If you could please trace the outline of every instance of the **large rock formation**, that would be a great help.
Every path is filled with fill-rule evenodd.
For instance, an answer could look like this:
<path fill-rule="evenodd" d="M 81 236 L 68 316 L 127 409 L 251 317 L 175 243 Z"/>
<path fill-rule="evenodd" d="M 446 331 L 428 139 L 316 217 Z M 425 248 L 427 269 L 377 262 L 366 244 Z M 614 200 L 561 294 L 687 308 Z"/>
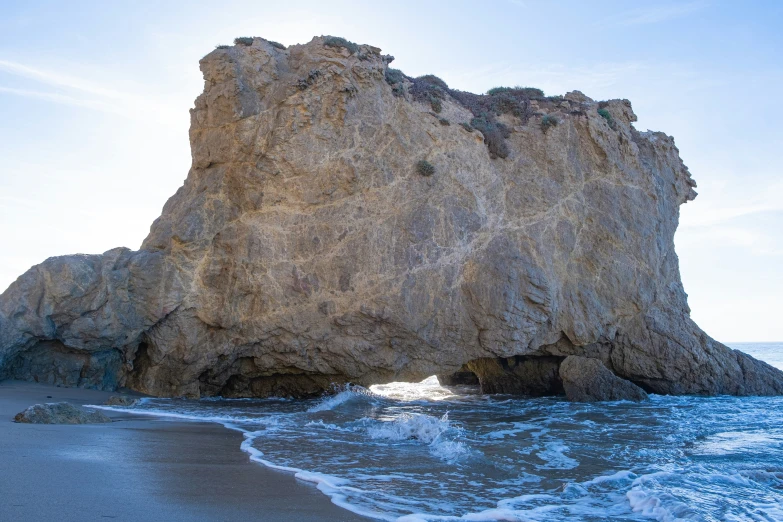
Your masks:
<path fill-rule="evenodd" d="M 578 92 L 547 98 L 530 88 L 478 96 L 453 90 L 434 77 L 413 80 L 387 67 L 392 58 L 371 47 L 323 37 L 289 48 L 258 38 L 214 50 L 200 61 L 206 84 L 191 113 L 192 168 L 183 187 L 168 201 L 140 249 L 52 258 L 24 273 L 0 298 L 0 376 L 107 389 L 120 385 L 158 396 L 313 394 L 345 381 L 369 384 L 472 371 L 486 391 L 562 393 L 557 367 L 569 354 L 600 359 L 611 372 L 653 393 L 699 394 L 783 394 L 782 372 L 711 340 L 690 318 L 673 243 L 680 205 L 695 197 L 694 184 L 669 135 L 637 131 L 630 125 L 636 118 L 625 99 L 597 103 Z"/>

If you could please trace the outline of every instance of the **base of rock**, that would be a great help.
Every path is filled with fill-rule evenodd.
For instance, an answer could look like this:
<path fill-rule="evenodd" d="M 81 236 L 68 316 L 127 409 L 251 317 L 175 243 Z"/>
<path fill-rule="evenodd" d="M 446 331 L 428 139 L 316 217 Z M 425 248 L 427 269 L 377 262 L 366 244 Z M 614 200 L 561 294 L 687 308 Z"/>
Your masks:
<path fill-rule="evenodd" d="M 518 356 L 506 358 L 483 358 L 466 363 L 465 368 L 477 376 L 483 393 L 493 394 L 497 393 L 506 394 L 516 394 L 534 396 L 543 396 L 560 395 L 564 392 L 558 371 L 562 357 L 530 357 Z"/>
<path fill-rule="evenodd" d="M 440 385 L 445 386 L 449 386 L 470 385 L 474 386 L 480 384 L 478 377 L 474 373 L 463 368 L 453 374 L 441 375 L 437 375 L 437 378 Z"/>
<path fill-rule="evenodd" d="M 646 392 L 636 385 L 613 374 L 600 360 L 578 356 L 569 356 L 560 364 L 559 373 L 568 401 L 577 402 L 618 401 L 620 400 L 641 401 L 649 399 Z"/>

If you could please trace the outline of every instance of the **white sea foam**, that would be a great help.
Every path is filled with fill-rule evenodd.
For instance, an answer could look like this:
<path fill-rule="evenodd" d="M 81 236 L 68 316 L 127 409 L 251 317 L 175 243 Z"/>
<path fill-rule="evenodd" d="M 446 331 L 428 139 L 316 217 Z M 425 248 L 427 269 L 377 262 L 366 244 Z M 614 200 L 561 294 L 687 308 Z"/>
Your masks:
<path fill-rule="evenodd" d="M 515 497 L 501 500 L 497 503 L 499 508 L 509 509 L 514 508 L 522 504 L 528 503 L 532 501 L 538 501 L 542 500 L 547 501 L 557 501 L 559 497 L 549 494 L 525 494 Z"/>
<path fill-rule="evenodd" d="M 371 439 L 397 441 L 416 440 L 428 445 L 432 455 L 446 462 L 454 462 L 467 456 L 472 453 L 470 447 L 462 441 L 447 437 L 448 432 L 454 437 L 459 435 L 461 430 L 451 424 L 447 413 L 440 418 L 424 414 L 406 413 L 390 421 L 378 422 L 368 428 L 367 433 Z"/>
<path fill-rule="evenodd" d="M 418 383 L 396 382 L 380 385 L 374 385 L 369 388 L 375 394 L 401 401 L 440 401 L 462 397 L 464 393 L 475 393 L 476 387 L 461 386 L 453 387 L 445 387 L 441 386 L 436 376 L 431 376 Z"/>
<path fill-rule="evenodd" d="M 540 429 L 540 426 L 533 424 L 518 422 L 512 423 L 512 427 L 508 429 L 497 430 L 487 433 L 485 437 L 492 439 L 502 439 L 534 430 Z"/>
<path fill-rule="evenodd" d="M 783 434 L 773 434 L 765 432 L 760 433 L 756 433 L 744 431 L 721 432 L 710 436 L 698 444 L 694 450 L 699 454 L 706 455 L 710 454 L 715 455 L 730 455 L 739 452 L 743 452 L 753 449 L 762 451 L 771 445 L 783 443 Z"/>
<path fill-rule="evenodd" d="M 569 447 L 559 441 L 554 442 L 550 442 L 545 445 L 545 450 L 535 453 L 538 457 L 546 462 L 547 464 L 535 466 L 539 469 L 571 469 L 575 468 L 579 465 L 579 461 L 569 457 L 564 453 L 569 451 Z"/>
<path fill-rule="evenodd" d="M 252 445 L 254 440 L 264 432 L 245 432 L 243 441 L 240 448 L 250 455 L 250 459 L 272 469 L 294 473 L 296 478 L 315 484 L 318 489 L 329 497 L 334 504 L 360 515 L 379 520 L 393 521 L 398 518 L 348 501 L 349 495 L 354 495 L 363 491 L 350 486 L 350 481 L 328 474 L 305 470 L 289 466 L 282 466 L 265 459 L 263 453 Z"/>
<path fill-rule="evenodd" d="M 682 519 L 673 514 L 668 508 L 664 506 L 662 500 L 658 497 L 648 492 L 640 490 L 630 490 L 626 495 L 631 508 L 635 513 L 639 513 L 644 516 L 653 518 L 661 522 L 674 522 Z"/>
<path fill-rule="evenodd" d="M 630 471 L 626 470 L 622 470 L 617 472 L 610 475 L 605 475 L 599 476 L 587 481 L 581 483 L 586 487 L 605 483 L 609 482 L 628 481 L 633 481 L 638 477 Z"/>
<path fill-rule="evenodd" d="M 474 453 L 467 444 L 461 441 L 445 440 L 439 440 L 430 445 L 430 452 L 436 457 L 447 462 L 455 462 L 472 455 Z"/>
<path fill-rule="evenodd" d="M 687 520 L 686 516 L 688 509 L 687 505 L 672 496 L 660 483 L 670 480 L 677 480 L 681 477 L 681 473 L 662 471 L 639 476 L 633 482 L 631 488 L 626 494 L 628 501 L 633 512 L 642 514 L 644 516 L 653 518 L 661 522 L 673 522 Z"/>
<path fill-rule="evenodd" d="M 776 470 L 753 469 L 749 470 L 740 470 L 739 473 L 750 480 L 757 483 L 766 485 L 779 490 L 783 490 L 783 468 Z"/>
<path fill-rule="evenodd" d="M 320 420 L 310 421 L 303 425 L 306 427 L 316 428 L 333 431 L 344 432 L 354 432 L 357 430 L 355 428 L 343 427 L 335 424 L 329 423 L 325 423 L 323 420 L 319 419 Z"/>
<path fill-rule="evenodd" d="M 382 421 L 373 426 L 369 427 L 367 431 L 369 436 L 374 439 L 384 439 L 398 441 L 415 439 L 430 445 L 451 427 L 448 417 L 448 412 L 439 418 L 429 415 L 413 413 L 405 413 L 390 421 Z"/>
<path fill-rule="evenodd" d="M 133 407 L 126 408 L 122 407 L 101 405 L 85 405 L 86 407 L 104 410 L 138 415 L 181 420 L 203 422 L 211 422 L 221 424 L 261 424 L 271 426 L 277 425 L 280 421 L 278 416 L 257 417 L 232 415 L 229 414 L 217 415 L 206 413 L 198 413 L 190 412 L 186 413 L 175 411 L 159 409 L 137 409 Z"/>

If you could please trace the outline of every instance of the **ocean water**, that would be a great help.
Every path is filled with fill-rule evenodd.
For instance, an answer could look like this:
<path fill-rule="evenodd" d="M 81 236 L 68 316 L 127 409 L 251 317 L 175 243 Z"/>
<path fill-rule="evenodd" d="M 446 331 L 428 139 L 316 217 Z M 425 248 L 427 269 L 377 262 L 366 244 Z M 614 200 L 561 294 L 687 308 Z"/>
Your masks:
<path fill-rule="evenodd" d="M 559 398 L 523 398 L 499 395 L 482 396 L 472 387 L 443 388 L 433 376 L 420 383 L 393 383 L 369 388 L 348 387 L 331 396 L 316 400 L 256 399 L 223 400 L 146 399 L 131 409 L 135 413 L 217 422 L 245 433 L 241 448 L 257 463 L 295 474 L 298 478 L 315 483 L 333 502 L 349 510 L 381 520 L 422 521 L 446 520 L 503 521 L 619 520 L 783 521 L 783 397 L 763 398 L 652 396 L 648 403 L 571 404 Z M 730 345 L 783 369 L 783 343 L 748 343 Z"/>

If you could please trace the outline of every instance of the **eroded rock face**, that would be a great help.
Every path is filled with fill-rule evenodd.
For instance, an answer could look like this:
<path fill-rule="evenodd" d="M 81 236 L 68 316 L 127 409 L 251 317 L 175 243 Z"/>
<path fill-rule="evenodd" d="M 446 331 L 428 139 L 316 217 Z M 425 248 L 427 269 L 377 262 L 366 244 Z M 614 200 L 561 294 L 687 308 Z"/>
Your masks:
<path fill-rule="evenodd" d="M 608 369 L 599 359 L 576 356 L 568 356 L 559 367 L 559 373 L 567 400 L 577 402 L 616 401 L 624 400 L 633 401 L 642 401 L 648 398 L 647 394 L 639 387 L 627 380 L 619 378 Z"/>
<path fill-rule="evenodd" d="M 658 393 L 783 394 L 782 373 L 712 340 L 690 319 L 673 242 L 680 205 L 695 197 L 694 184 L 669 135 L 632 129 L 635 117 L 627 100 L 596 103 L 580 93 L 525 101 L 524 109 L 496 117 L 506 130 L 506 157 L 492 157 L 481 132 L 462 125 L 475 116 L 448 92 L 434 103 L 416 101 L 408 79 L 390 86 L 385 77 L 389 60 L 369 45 L 352 50 L 324 45 L 324 38 L 282 49 L 258 38 L 252 44 L 214 50 L 200 61 L 206 84 L 191 113 L 192 167 L 185 183 L 167 203 L 139 251 L 116 249 L 102 255 L 53 257 L 23 274 L 0 298 L 0 376 L 109 389 L 120 385 L 157 396 L 315 395 L 337 383 L 370 384 L 451 374 L 469 363 L 487 391 L 539 389 L 559 376 L 557 363 L 571 354 L 596 358 L 617 375 Z M 421 176 L 415 166 L 424 159 L 436 168 L 433 176 Z M 502 370 L 503 360 L 522 364 L 510 379 Z M 484 124 L 488 140 L 498 137 Z M 526 374 L 542 382 L 527 384 Z"/>
<path fill-rule="evenodd" d="M 14 417 L 14 421 L 20 423 L 43 424 L 85 424 L 108 423 L 113 422 L 110 418 L 98 411 L 81 408 L 66 402 L 57 403 L 37 404 L 30 407 L 19 413 Z"/>

